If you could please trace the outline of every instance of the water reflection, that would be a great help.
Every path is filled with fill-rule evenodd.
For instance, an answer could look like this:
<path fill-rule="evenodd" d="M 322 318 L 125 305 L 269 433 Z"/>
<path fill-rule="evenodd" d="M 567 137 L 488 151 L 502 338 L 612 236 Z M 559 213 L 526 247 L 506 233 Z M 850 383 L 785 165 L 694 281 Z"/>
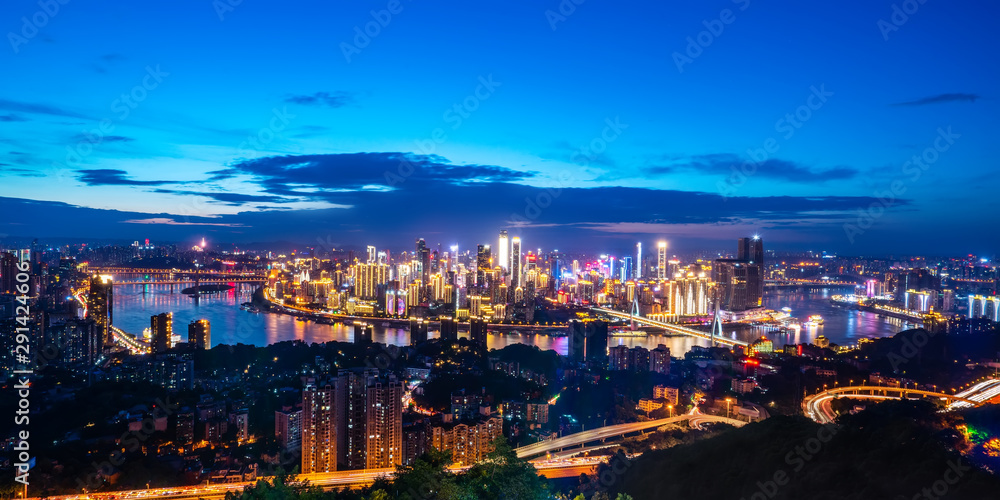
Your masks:
<path fill-rule="evenodd" d="M 247 312 L 240 309 L 239 305 L 250 300 L 254 289 L 253 285 L 237 284 L 234 289 L 223 293 L 206 295 L 197 298 L 179 293 L 181 288 L 167 285 L 124 285 L 115 287 L 114 324 L 125 331 L 136 334 L 149 327 L 150 316 L 164 312 L 173 312 L 175 333 L 185 339 L 188 322 L 199 319 L 211 321 L 213 345 L 239 343 L 261 345 L 296 339 L 309 343 L 332 341 L 353 341 L 353 327 L 341 324 L 329 325 L 300 320 L 286 315 Z M 725 334 L 730 337 L 750 341 L 764 334 L 773 339 L 777 349 L 786 343 L 810 342 L 820 334 L 839 344 L 854 344 L 858 338 L 890 336 L 910 326 L 902 320 L 880 317 L 875 314 L 833 306 L 828 299 L 838 291 L 807 291 L 786 289 L 769 292 L 764 304 L 770 308 L 791 307 L 792 315 L 802 319 L 814 314 L 822 315 L 826 323 L 816 327 L 805 327 L 795 334 L 781 335 L 764 328 L 741 329 L 727 328 Z M 567 338 L 525 333 L 491 334 L 488 339 L 488 348 L 498 349 L 514 343 L 535 345 L 542 349 L 551 349 L 565 355 L 568 348 Z M 676 355 L 686 352 L 694 345 L 707 345 L 707 341 L 690 337 L 671 337 L 652 335 L 646 337 L 613 337 L 608 340 L 610 345 L 642 346 L 651 349 L 663 343 Z M 376 342 L 398 345 L 409 344 L 408 329 L 381 326 L 377 321 L 373 333 Z"/>

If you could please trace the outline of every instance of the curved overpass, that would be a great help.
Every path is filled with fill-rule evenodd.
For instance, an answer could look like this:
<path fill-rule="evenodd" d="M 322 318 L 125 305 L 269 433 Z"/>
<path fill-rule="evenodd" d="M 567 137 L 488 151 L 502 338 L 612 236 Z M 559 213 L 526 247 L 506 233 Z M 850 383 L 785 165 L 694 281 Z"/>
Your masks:
<path fill-rule="evenodd" d="M 679 416 L 642 422 L 620 424 L 602 427 L 520 447 L 515 450 L 519 458 L 527 458 L 591 442 L 658 427 L 668 424 L 690 421 L 697 423 L 721 422 L 739 427 L 746 424 L 746 422 L 729 418 L 710 415 L 696 414 L 687 414 Z"/>
<path fill-rule="evenodd" d="M 847 396 L 853 399 L 911 399 L 910 396 L 928 397 L 947 400 L 951 409 L 957 405 L 972 406 L 980 406 L 984 401 L 973 398 L 973 394 L 947 394 L 915 389 L 900 388 L 877 386 L 849 386 L 831 389 L 806 397 L 802 404 L 803 413 L 807 416 L 820 423 L 831 423 L 836 417 L 831 407 L 832 400 L 838 397 Z"/>
<path fill-rule="evenodd" d="M 654 320 L 640 316 L 635 316 L 628 313 L 602 308 L 592 308 L 594 311 L 617 318 L 636 322 L 640 324 L 661 328 L 672 334 L 686 335 L 712 341 L 731 346 L 746 346 L 749 344 L 743 341 L 720 336 L 712 336 L 710 333 L 674 324 Z"/>

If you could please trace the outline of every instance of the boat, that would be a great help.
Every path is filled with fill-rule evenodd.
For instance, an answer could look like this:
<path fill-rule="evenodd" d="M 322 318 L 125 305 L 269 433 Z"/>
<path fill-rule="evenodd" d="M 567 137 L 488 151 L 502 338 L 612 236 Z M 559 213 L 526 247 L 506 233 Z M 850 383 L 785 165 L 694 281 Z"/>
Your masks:
<path fill-rule="evenodd" d="M 781 311 L 786 313 L 790 313 L 792 310 L 791 308 L 786 306 L 781 308 Z"/>
<path fill-rule="evenodd" d="M 821 315 L 811 315 L 804 324 L 808 326 L 819 326 L 823 324 L 824 320 Z"/>

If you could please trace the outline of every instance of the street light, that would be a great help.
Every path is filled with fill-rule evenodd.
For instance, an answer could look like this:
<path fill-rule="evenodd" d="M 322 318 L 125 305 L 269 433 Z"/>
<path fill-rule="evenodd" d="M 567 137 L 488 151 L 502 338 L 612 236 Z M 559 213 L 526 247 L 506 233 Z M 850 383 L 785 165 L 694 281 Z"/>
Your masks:
<path fill-rule="evenodd" d="M 727 406 L 727 418 L 730 418 L 730 408 L 732 401 L 732 399 L 730 398 L 726 398 Z"/>

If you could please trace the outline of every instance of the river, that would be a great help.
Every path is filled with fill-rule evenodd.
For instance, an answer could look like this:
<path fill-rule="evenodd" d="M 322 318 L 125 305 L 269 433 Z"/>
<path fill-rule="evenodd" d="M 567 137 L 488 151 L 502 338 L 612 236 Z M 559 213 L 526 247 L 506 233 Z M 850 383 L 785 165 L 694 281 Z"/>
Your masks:
<path fill-rule="evenodd" d="M 211 345 L 239 343 L 261 345 L 296 339 L 308 342 L 353 341 L 353 326 L 340 324 L 328 325 L 299 320 L 288 315 L 248 312 L 240 309 L 239 304 L 250 301 L 255 285 L 239 284 L 232 291 L 202 296 L 197 298 L 179 293 L 180 288 L 167 285 L 116 285 L 114 292 L 114 325 L 130 333 L 139 334 L 150 325 L 150 316 L 164 312 L 173 312 L 174 332 L 186 340 L 188 322 L 199 319 L 208 319 L 211 325 Z M 856 344 L 857 339 L 890 336 L 908 327 L 900 320 L 880 317 L 876 314 L 833 306 L 828 298 L 839 292 L 832 290 L 808 290 L 780 289 L 769 290 L 764 304 L 772 310 L 790 306 L 793 315 L 803 320 L 811 314 L 821 314 L 826 322 L 821 326 L 802 329 L 797 335 L 780 335 L 757 329 L 738 332 L 726 331 L 726 335 L 751 340 L 763 334 L 773 339 L 777 349 L 786 343 L 810 342 L 819 335 L 824 335 L 836 344 Z M 568 346 L 567 338 L 536 334 L 511 334 L 491 333 L 488 338 L 488 349 L 499 349 L 513 343 L 524 343 L 566 354 Z M 644 337 L 610 337 L 609 345 L 643 346 L 651 349 L 662 343 L 670 348 L 673 355 L 681 355 L 695 345 L 706 345 L 705 341 L 691 337 L 672 337 L 652 335 Z M 375 342 L 399 345 L 409 344 L 407 328 L 384 327 L 376 322 L 373 333 Z"/>

